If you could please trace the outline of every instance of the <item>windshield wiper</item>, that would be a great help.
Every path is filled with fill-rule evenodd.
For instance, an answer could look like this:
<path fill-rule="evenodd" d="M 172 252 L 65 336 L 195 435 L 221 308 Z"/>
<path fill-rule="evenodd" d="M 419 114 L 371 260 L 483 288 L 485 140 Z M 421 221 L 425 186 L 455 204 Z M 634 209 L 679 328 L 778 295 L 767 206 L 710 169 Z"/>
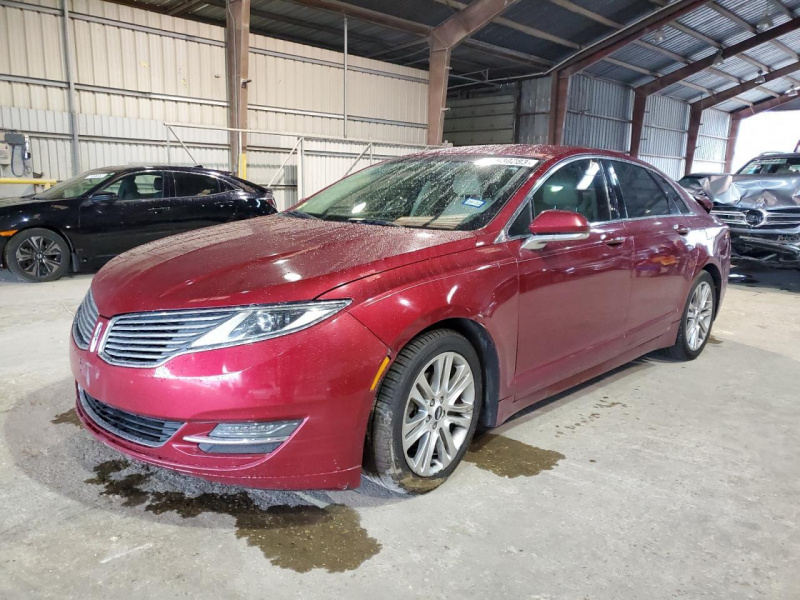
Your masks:
<path fill-rule="evenodd" d="M 292 216 L 298 218 L 319 220 L 320 217 L 306 212 L 295 210 L 289 210 L 279 214 L 282 214 Z"/>
<path fill-rule="evenodd" d="M 347 218 L 347 222 L 363 224 L 396 227 L 401 226 L 391 221 L 379 219 L 365 218 Z"/>

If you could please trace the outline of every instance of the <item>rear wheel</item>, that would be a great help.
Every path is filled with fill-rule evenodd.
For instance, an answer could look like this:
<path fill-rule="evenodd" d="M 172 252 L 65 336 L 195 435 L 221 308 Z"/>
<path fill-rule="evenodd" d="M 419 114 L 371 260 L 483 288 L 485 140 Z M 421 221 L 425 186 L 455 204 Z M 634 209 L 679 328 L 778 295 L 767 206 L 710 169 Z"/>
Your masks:
<path fill-rule="evenodd" d="M 43 282 L 54 281 L 62 277 L 68 271 L 70 253 L 66 240 L 55 232 L 46 229 L 32 228 L 21 232 L 12 237 L 6 247 L 6 262 L 10 270 L 25 280 L 35 282 Z"/>
<path fill-rule="evenodd" d="M 675 345 L 666 350 L 667 355 L 677 360 L 692 360 L 699 356 L 708 342 L 710 336 L 716 309 L 716 296 L 713 280 L 709 273 L 703 271 L 696 279 L 690 291 L 680 324 L 677 339 Z"/>
<path fill-rule="evenodd" d="M 460 463 L 474 434 L 481 406 L 482 380 L 479 357 L 468 340 L 455 331 L 443 329 L 425 333 L 412 340 L 399 354 L 386 376 L 378 395 L 366 447 L 366 470 L 371 479 L 394 491 L 411 494 L 425 493 L 441 485 Z"/>

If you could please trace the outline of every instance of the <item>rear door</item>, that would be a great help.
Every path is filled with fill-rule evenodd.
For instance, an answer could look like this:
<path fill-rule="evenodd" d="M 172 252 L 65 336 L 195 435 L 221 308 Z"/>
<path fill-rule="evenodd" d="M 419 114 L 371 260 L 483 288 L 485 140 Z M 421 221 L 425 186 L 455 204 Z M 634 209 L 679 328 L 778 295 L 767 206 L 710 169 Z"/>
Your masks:
<path fill-rule="evenodd" d="M 189 171 L 172 171 L 171 175 L 173 192 L 171 225 L 173 232 L 177 233 L 228 222 L 236 218 L 237 208 L 237 198 L 233 187 L 221 178 L 211 174 L 193 172 Z"/>
<path fill-rule="evenodd" d="M 599 159 L 581 159 L 566 163 L 550 175 L 535 191 L 509 229 L 509 249 L 517 257 L 519 273 L 518 341 L 516 391 L 521 396 L 543 389 L 612 358 L 620 353 L 624 337 L 631 281 L 630 274 L 633 245 L 613 204 L 609 204 L 608 187 Z M 570 210 L 585 215 L 591 224 L 590 238 L 581 241 L 552 243 L 539 250 L 522 249 L 532 217 L 548 209 Z"/>
<path fill-rule="evenodd" d="M 622 201 L 626 215 L 625 225 L 627 234 L 633 241 L 633 255 L 631 297 L 628 319 L 626 347 L 633 348 L 664 335 L 681 316 L 694 267 L 694 255 L 691 251 L 692 224 L 690 214 L 681 214 L 681 208 L 665 192 L 656 174 L 636 164 L 624 161 L 610 160 L 605 162 L 611 182 Z M 683 210 L 689 211 L 684 203 Z"/>

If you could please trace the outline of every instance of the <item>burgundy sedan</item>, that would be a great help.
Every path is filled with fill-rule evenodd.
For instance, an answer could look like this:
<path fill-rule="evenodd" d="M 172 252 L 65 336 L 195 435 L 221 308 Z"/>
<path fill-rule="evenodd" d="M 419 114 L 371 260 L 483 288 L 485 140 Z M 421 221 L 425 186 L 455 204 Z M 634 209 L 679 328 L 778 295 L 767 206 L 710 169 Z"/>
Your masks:
<path fill-rule="evenodd" d="M 99 271 L 75 318 L 70 355 L 81 421 L 99 440 L 136 459 L 215 481 L 261 488 L 338 489 L 358 487 L 362 471 L 391 489 L 408 493 L 426 492 L 442 483 L 459 464 L 477 427 L 498 426 L 521 409 L 654 350 L 663 349 L 676 359 L 693 360 L 703 351 L 725 291 L 731 242 L 726 228 L 659 171 L 627 156 L 594 150 L 545 146 L 503 146 L 436 150 L 379 164 L 347 177 L 283 213 L 171 237 L 124 253 Z"/>

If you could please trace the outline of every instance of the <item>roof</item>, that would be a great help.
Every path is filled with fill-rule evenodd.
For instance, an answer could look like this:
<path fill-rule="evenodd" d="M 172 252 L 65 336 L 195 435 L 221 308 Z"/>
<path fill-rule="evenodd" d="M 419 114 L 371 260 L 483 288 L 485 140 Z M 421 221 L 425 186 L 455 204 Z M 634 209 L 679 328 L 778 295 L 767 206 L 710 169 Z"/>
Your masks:
<path fill-rule="evenodd" d="M 586 48 L 682 0 L 517 0 L 491 22 L 453 49 L 451 61 L 450 91 L 498 87 L 504 80 L 541 74 Z M 339 51 L 343 48 L 344 14 L 347 18 L 349 53 L 407 66 L 427 68 L 428 52 L 427 33 L 473 0 L 262 0 L 251 0 L 251 32 Z M 762 29 L 780 25 L 800 14 L 800 0 L 711 0 L 620 48 L 584 70 L 586 74 L 635 87 L 748 38 Z M 800 60 L 800 29 L 771 41 L 662 90 L 663 95 L 691 102 L 758 77 L 759 68 L 766 73 Z M 120 3 L 218 25 L 225 25 L 225 0 L 115 0 Z M 800 75 L 797 81 L 785 76 L 717 106 L 728 112 L 785 93 L 791 86 L 800 85 Z"/>

